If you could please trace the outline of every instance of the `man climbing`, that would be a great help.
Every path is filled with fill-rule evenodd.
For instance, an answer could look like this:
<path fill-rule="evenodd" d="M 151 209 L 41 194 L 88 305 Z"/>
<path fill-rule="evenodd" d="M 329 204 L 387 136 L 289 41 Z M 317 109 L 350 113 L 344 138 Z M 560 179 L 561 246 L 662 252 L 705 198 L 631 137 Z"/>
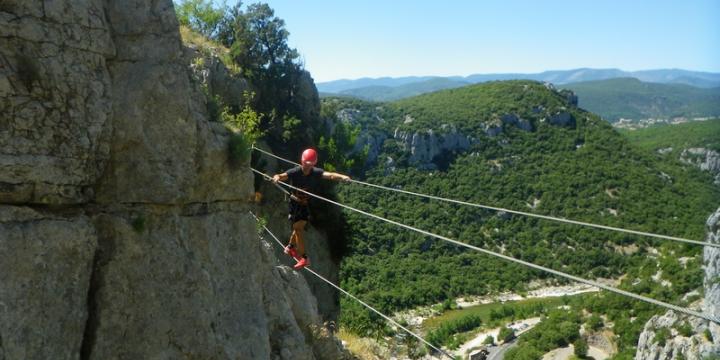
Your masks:
<path fill-rule="evenodd" d="M 342 174 L 326 171 L 320 168 L 314 166 L 317 162 L 318 156 L 316 151 L 312 149 L 307 149 L 302 153 L 301 160 L 301 165 L 293 168 L 281 174 L 274 175 L 272 180 L 275 184 L 279 181 L 289 181 L 292 186 L 311 192 L 315 190 L 320 179 L 340 181 L 349 181 L 350 177 Z M 293 267 L 298 270 L 310 264 L 309 260 L 305 251 L 305 246 L 303 236 L 305 226 L 309 218 L 310 213 L 308 204 L 310 197 L 308 194 L 295 190 L 292 195 L 289 204 L 289 216 L 292 226 L 292 233 L 290 237 L 289 243 L 285 248 L 284 252 L 297 260 L 297 264 Z"/>

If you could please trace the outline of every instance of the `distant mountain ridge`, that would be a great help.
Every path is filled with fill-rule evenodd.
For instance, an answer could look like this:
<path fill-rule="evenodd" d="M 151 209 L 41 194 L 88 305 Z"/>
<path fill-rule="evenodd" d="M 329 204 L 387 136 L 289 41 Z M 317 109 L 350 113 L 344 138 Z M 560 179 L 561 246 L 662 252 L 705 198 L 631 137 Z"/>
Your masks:
<path fill-rule="evenodd" d="M 720 87 L 712 88 L 703 88 L 695 87 L 684 84 L 670 84 L 643 82 L 635 78 L 617 78 L 613 79 L 566 84 L 560 87 L 573 91 L 578 97 L 580 107 L 600 115 L 605 119 L 614 122 L 621 118 L 630 119 L 670 119 L 680 117 L 692 118 L 697 117 L 715 117 L 720 116 Z"/>
<path fill-rule="evenodd" d="M 442 77 L 438 76 L 426 76 L 363 78 L 352 80 L 345 79 L 316 83 L 319 92 L 334 93 L 341 93 L 348 90 L 372 86 L 385 86 L 394 87 L 427 81 L 433 79 L 445 79 L 456 82 L 476 83 L 497 80 L 503 80 L 524 79 L 549 82 L 556 84 L 565 84 L 579 82 L 612 79 L 612 78 L 633 77 L 645 82 L 684 84 L 697 87 L 708 88 L 720 86 L 720 73 L 701 72 L 678 69 L 665 69 L 634 71 L 625 71 L 618 69 L 602 69 L 581 68 L 568 70 L 554 70 L 537 73 L 507 73 L 475 74 L 463 77 L 459 76 Z"/>
<path fill-rule="evenodd" d="M 394 86 L 390 86 L 374 85 L 346 90 L 339 92 L 338 95 L 349 96 L 367 100 L 378 101 L 392 101 L 423 94 L 440 90 L 455 88 L 469 85 L 472 83 L 445 78 L 431 78 L 426 80 Z"/>

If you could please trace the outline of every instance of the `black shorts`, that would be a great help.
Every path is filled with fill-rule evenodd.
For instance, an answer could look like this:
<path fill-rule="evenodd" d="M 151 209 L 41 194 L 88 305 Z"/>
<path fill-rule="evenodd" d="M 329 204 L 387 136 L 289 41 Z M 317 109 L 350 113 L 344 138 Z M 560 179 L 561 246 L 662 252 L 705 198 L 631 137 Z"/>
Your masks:
<path fill-rule="evenodd" d="M 302 220 L 309 221 L 310 213 L 309 206 L 301 204 L 293 200 L 289 200 L 289 214 L 288 218 L 292 224 Z"/>

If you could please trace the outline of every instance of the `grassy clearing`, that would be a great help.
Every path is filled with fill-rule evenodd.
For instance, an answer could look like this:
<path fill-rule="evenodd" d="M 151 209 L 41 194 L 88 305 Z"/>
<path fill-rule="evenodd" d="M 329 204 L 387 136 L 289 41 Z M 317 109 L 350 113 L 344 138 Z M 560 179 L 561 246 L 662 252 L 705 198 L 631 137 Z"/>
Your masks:
<path fill-rule="evenodd" d="M 423 330 L 428 331 L 438 328 L 441 324 L 455 321 L 468 316 L 479 316 L 482 321 L 483 327 L 492 326 L 500 320 L 511 320 L 513 317 L 504 317 L 501 319 L 491 317 L 492 312 L 498 313 L 502 313 L 505 307 L 515 309 L 515 318 L 523 318 L 517 310 L 522 309 L 532 309 L 538 307 L 542 307 L 550 309 L 565 305 L 568 299 L 572 298 L 585 296 L 587 294 L 581 294 L 565 297 L 558 297 L 540 298 L 515 301 L 509 301 L 502 303 L 497 303 L 483 304 L 463 309 L 453 310 L 448 311 L 439 316 L 431 318 L 423 322 Z"/>

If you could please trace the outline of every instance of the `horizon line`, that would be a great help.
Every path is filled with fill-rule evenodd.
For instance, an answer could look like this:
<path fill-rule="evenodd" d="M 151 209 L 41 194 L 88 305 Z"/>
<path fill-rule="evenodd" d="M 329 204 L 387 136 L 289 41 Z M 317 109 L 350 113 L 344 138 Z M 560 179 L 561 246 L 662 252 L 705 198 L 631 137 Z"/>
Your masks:
<path fill-rule="evenodd" d="M 483 72 L 471 73 L 467 75 L 411 75 L 389 76 L 366 76 L 355 78 L 339 78 L 330 80 L 316 81 L 317 84 L 339 81 L 375 80 L 382 79 L 415 78 L 466 78 L 470 76 L 481 75 L 521 75 L 540 74 L 550 72 L 572 71 L 587 70 L 615 70 L 630 73 L 657 71 L 671 71 L 673 70 L 707 74 L 720 76 L 720 70 L 716 72 L 704 70 L 692 70 L 681 68 L 660 68 L 637 70 L 626 70 L 619 68 L 604 68 L 580 67 L 579 68 L 559 69 L 554 69 L 532 72 Z"/>

